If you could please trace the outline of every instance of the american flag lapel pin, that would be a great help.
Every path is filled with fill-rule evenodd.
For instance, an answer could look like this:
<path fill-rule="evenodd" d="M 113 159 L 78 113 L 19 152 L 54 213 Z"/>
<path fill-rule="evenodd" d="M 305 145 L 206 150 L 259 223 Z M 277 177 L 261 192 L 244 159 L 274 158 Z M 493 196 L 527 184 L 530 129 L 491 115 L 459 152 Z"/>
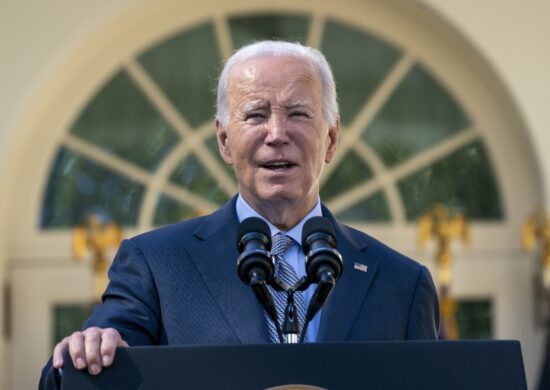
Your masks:
<path fill-rule="evenodd" d="M 354 265 L 354 269 L 355 269 L 362 272 L 367 272 L 368 268 L 368 266 L 364 264 L 357 262 L 355 262 Z"/>

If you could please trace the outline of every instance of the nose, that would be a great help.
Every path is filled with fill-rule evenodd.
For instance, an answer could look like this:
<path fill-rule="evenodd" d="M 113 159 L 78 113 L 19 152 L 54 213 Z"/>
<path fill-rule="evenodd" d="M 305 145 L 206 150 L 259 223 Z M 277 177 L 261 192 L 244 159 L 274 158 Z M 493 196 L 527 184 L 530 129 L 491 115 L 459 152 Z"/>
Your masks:
<path fill-rule="evenodd" d="M 266 144 L 275 146 L 279 145 L 288 144 L 289 140 L 287 129 L 287 124 L 284 115 L 280 115 L 277 113 L 272 113 L 269 119 L 268 124 L 267 134 L 265 140 Z"/>

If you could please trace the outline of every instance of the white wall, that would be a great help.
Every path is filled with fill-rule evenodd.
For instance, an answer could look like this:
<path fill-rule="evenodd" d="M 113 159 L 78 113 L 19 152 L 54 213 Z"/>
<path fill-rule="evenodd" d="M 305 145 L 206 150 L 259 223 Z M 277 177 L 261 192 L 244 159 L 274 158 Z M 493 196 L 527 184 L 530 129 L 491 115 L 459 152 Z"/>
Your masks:
<path fill-rule="evenodd" d="M 0 175 L 0 183 L 10 183 L 16 167 L 9 163 L 15 159 L 25 142 L 30 142 L 27 134 L 19 134 L 16 130 L 28 114 L 28 109 L 39 94 L 48 93 L 40 88 L 59 64 L 63 62 L 70 53 L 72 48 L 78 46 L 82 41 L 132 2 L 131 0 L 39 0 L 0 0 Z M 7 201 L 10 189 L 0 185 L 0 286 L 2 286 L 6 277 L 7 247 Z M 2 336 L 0 342 L 0 389 L 7 389 L 8 370 L 10 358 L 7 354 L 8 345 Z M 3 323 L 3 302 L 0 298 L 0 323 Z M 37 378 L 38 373 L 31 373 L 32 376 Z"/>

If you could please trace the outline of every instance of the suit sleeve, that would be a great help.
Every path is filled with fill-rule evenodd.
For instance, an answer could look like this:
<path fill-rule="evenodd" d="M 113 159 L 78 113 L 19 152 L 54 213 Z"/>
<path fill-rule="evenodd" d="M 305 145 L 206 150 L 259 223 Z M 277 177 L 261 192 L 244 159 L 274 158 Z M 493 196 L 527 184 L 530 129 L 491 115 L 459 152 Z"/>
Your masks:
<path fill-rule="evenodd" d="M 112 327 L 118 330 L 123 338 L 130 346 L 159 344 L 160 324 L 161 316 L 158 295 L 153 276 L 143 253 L 136 243 L 132 240 L 124 240 L 121 245 L 109 271 L 109 284 L 102 298 L 103 303 L 95 307 L 91 315 L 84 323 L 83 329 L 94 326 L 102 328 Z"/>
<path fill-rule="evenodd" d="M 430 273 L 425 266 L 421 266 L 421 268 L 410 308 L 408 323 L 407 328 L 406 339 L 437 339 L 438 335 L 440 319 L 438 296 Z"/>
<path fill-rule="evenodd" d="M 59 373 L 53 366 L 51 357 L 50 359 L 43 369 L 40 377 L 38 389 L 41 390 L 59 390 L 61 387 L 61 381 Z"/>
<path fill-rule="evenodd" d="M 118 330 L 123 338 L 130 346 L 154 344 L 158 343 L 160 327 L 160 311 L 158 297 L 151 272 L 142 252 L 132 240 L 124 240 L 121 245 L 109 271 L 109 284 L 103 296 L 103 303 L 95 306 L 93 312 L 83 325 L 83 329 L 94 326 L 103 328 L 112 327 Z M 39 390 L 56 390 L 60 388 L 60 378 L 58 372 L 53 368 L 51 358 L 43 369 L 39 383 Z"/>

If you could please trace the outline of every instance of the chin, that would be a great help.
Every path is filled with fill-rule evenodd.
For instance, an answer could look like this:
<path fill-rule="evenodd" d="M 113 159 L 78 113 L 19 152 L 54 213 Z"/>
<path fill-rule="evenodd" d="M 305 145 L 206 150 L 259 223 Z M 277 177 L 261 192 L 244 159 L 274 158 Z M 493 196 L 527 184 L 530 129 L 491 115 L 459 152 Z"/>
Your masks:
<path fill-rule="evenodd" d="M 304 201 L 307 196 L 304 192 L 298 192 L 293 189 L 286 189 L 284 190 L 267 191 L 262 194 L 261 198 L 269 202 L 278 202 L 293 203 L 297 201 Z"/>

